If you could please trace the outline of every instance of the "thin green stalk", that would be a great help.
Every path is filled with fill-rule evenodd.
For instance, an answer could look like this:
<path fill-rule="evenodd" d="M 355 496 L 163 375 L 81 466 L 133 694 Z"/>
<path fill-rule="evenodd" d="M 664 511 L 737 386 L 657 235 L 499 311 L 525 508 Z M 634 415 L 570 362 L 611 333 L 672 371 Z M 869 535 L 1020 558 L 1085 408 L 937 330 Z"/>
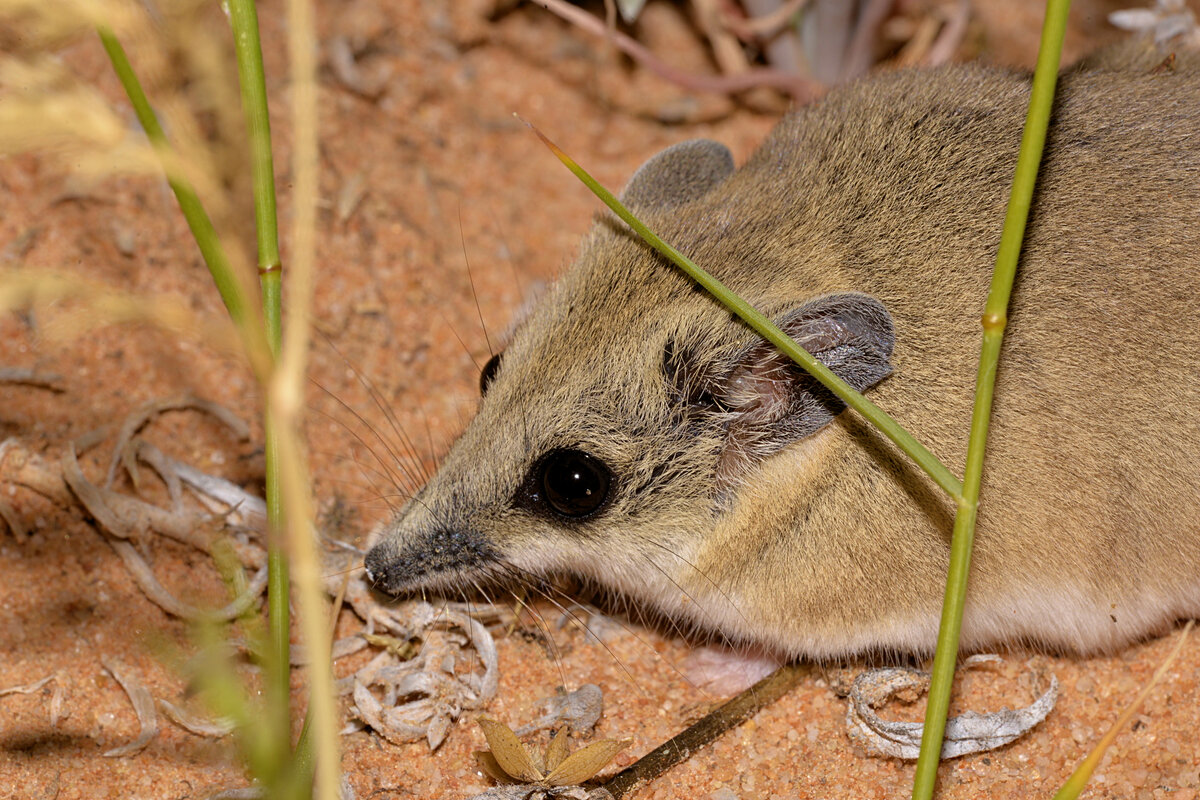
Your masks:
<path fill-rule="evenodd" d="M 1150 693 L 1160 682 L 1168 670 L 1173 665 L 1187 640 L 1195 621 L 1190 619 L 1181 632 L 1177 642 L 1167 657 L 1158 667 L 1150 680 L 1121 714 L 1118 719 L 1104 735 L 1054 796 L 1053 800 L 1076 800 L 1085 788 L 1095 770 L 1098 768 L 1106 752 L 1122 729 L 1130 722 Z"/>
<path fill-rule="evenodd" d="M 269 115 L 257 12 L 253 0 L 230 0 L 228 5 L 236 52 L 243 111 L 250 148 L 262 309 L 268 345 L 276 364 L 279 360 L 281 342 L 281 262 L 278 243 L 275 184 Z M 270 672 L 266 680 L 269 713 L 275 714 L 274 727 L 279 734 L 277 758 L 282 765 L 290 755 L 290 624 L 288 563 L 282 541 L 285 523 L 280 489 L 278 432 L 267 408 L 264 412 L 265 448 L 265 496 L 269 528 L 268 581 L 269 654 L 265 661 Z"/>
<path fill-rule="evenodd" d="M 264 661 L 273 674 L 266 677 L 265 684 L 270 695 L 267 704 L 270 713 L 277 715 L 279 758 L 286 758 L 290 750 L 291 715 L 290 708 L 290 597 L 288 561 L 286 551 L 283 546 L 286 522 L 284 514 L 280 481 L 278 432 L 268 404 L 264 409 L 265 498 L 270 536 L 268 550 L 268 630 L 267 645 L 270 653 Z"/>
<path fill-rule="evenodd" d="M 280 262 L 277 227 L 275 186 L 265 77 L 256 8 L 253 0 L 229 0 L 228 4 L 236 51 L 243 110 L 250 145 L 259 264 L 260 273 L 278 269 Z M 279 328 L 269 326 L 277 348 Z"/>
<path fill-rule="evenodd" d="M 249 0 L 233 0 L 231 11 L 242 86 L 243 105 L 252 151 L 256 216 L 265 335 L 220 243 L 218 234 L 196 193 L 187 181 L 165 168 L 170 185 L 234 323 L 239 328 L 260 381 L 266 386 L 272 362 L 279 358 L 281 334 L 281 288 L 273 171 L 265 89 L 256 13 Z M 268 557 L 270 634 L 271 652 L 266 659 L 275 674 L 266 681 L 273 691 L 267 706 L 280 714 L 274 726 L 278 751 L 273 759 L 256 759 L 261 766 L 268 763 L 281 770 L 289 757 L 290 703 L 290 631 L 287 562 L 283 549 L 273 540 Z M 121 45 L 111 30 L 102 27 L 97 32 L 148 138 L 166 167 L 172 153 L 164 132 Z M 266 488 L 269 524 L 273 531 L 283 530 L 279 469 L 278 429 L 266 412 Z M 259 775 L 271 784 L 273 776 Z"/>
<path fill-rule="evenodd" d="M 251 363 L 260 379 L 265 379 L 267 365 L 262 353 L 262 338 L 246 292 L 240 283 L 222 247 L 217 233 L 198 196 L 186 179 L 166 167 L 172 157 L 171 147 L 123 48 L 110 28 L 102 27 L 96 29 L 106 52 L 149 141 L 162 162 L 167 179 L 230 316 L 246 343 Z"/>
<path fill-rule="evenodd" d="M 927 800 L 933 796 L 957 658 L 963 608 L 975 528 L 988 429 L 999 356 L 1007 319 L 1007 311 L 1052 109 L 1063 40 L 1070 0 L 1048 0 L 1028 113 L 992 280 L 982 320 L 984 330 L 963 485 L 963 497 L 959 500 L 952 538 L 949 570 L 921 745 L 912 794 L 913 800 Z"/>
<path fill-rule="evenodd" d="M 843 381 L 827 367 L 800 346 L 762 314 L 712 276 L 650 230 L 639 220 L 613 195 L 537 129 L 532 129 L 552 151 L 598 198 L 624 221 L 643 239 L 703 287 L 762 336 L 802 367 L 839 398 L 878 428 L 915 462 L 945 491 L 958 502 L 962 497 L 962 483 L 936 457 L 892 418 Z"/>

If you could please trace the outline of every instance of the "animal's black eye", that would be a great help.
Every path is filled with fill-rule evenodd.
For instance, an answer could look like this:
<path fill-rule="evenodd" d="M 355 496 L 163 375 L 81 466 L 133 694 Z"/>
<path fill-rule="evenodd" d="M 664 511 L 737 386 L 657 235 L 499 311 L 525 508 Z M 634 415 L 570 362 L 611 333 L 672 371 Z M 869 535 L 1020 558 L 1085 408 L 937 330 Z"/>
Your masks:
<path fill-rule="evenodd" d="M 555 450 L 542 459 L 538 479 L 541 497 L 553 511 L 562 516 L 572 518 L 583 518 L 595 512 L 607 501 L 611 482 L 611 472 L 603 462 L 593 456 L 578 450 Z"/>
<path fill-rule="evenodd" d="M 502 353 L 496 353 L 488 360 L 482 369 L 480 375 L 480 392 L 481 396 L 485 396 L 489 386 L 493 379 L 499 367 Z"/>

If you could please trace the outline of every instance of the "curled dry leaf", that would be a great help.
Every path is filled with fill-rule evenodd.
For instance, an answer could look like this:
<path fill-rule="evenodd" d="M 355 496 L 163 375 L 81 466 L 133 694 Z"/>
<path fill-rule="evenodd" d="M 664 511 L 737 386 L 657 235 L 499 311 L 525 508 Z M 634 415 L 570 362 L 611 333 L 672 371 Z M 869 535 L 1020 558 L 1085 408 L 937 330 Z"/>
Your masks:
<path fill-rule="evenodd" d="M 51 675 L 32 683 L 0 689 L 0 697 L 11 694 L 31 694 L 39 690 L 50 682 L 54 680 L 56 676 Z"/>
<path fill-rule="evenodd" d="M 1187 37 L 1193 40 L 1194 45 L 1199 39 L 1200 32 L 1194 15 L 1184 0 L 1157 0 L 1154 7 L 1150 9 L 1145 8 L 1118 10 L 1109 14 L 1108 19 L 1111 24 L 1121 29 L 1137 33 L 1152 33 L 1156 43 L 1163 43 L 1179 37 Z"/>
<path fill-rule="evenodd" d="M 106 476 L 105 487 L 110 489 L 119 466 L 124 464 L 128 467 L 131 462 L 125 455 L 133 450 L 133 437 L 140 429 L 153 419 L 169 411 L 192 409 L 208 414 L 222 423 L 242 441 L 249 438 L 249 426 L 229 410 L 215 402 L 189 395 L 181 395 L 176 397 L 161 399 L 150 402 L 128 415 L 122 422 Z M 136 470 L 130 476 L 136 481 Z"/>
<path fill-rule="evenodd" d="M 616 0 L 616 5 L 623 21 L 627 24 L 633 24 L 637 19 L 645 5 L 646 0 Z"/>
<path fill-rule="evenodd" d="M 63 716 L 63 707 L 65 696 L 64 682 L 62 677 L 57 674 L 48 676 L 32 683 L 0 689 L 0 697 L 12 694 L 31 694 L 37 692 L 50 683 L 54 683 L 49 705 L 50 727 L 56 727 L 59 721 Z"/>
<path fill-rule="evenodd" d="M 356 716 L 391 743 L 402 744 L 425 738 L 431 749 L 438 748 L 451 729 L 451 723 L 465 711 L 481 710 L 497 693 L 499 666 L 495 643 L 488 629 L 472 614 L 489 613 L 486 605 L 472 604 L 469 615 L 459 604 L 437 606 L 421 601 L 381 604 L 371 592 L 361 572 L 345 584 L 345 602 L 367 625 L 358 641 L 385 648 L 367 665 L 339 683 L 339 691 L 352 694 Z M 336 588 L 331 581 L 327 587 L 332 592 L 341 590 L 344 571 L 337 564 L 327 564 L 326 574 L 337 576 Z M 468 646 L 476 657 L 468 661 L 483 669 L 462 670 Z M 420 641 L 420 650 L 411 653 L 404 644 Z"/>
<path fill-rule="evenodd" d="M 886 721 L 873 711 L 901 692 L 912 691 L 922 693 L 928 689 L 930 677 L 928 673 L 905 668 L 892 668 L 866 671 L 854 680 L 847 712 L 847 732 L 850 738 L 870 755 L 912 760 L 918 758 L 924 723 Z M 1053 708 L 1057 699 L 1058 684 L 1052 675 L 1049 688 L 1029 706 L 986 713 L 968 712 L 947 721 L 942 755 L 943 759 L 991 750 L 1009 743 L 1029 731 L 1044 719 Z M 966 666 L 992 662 L 993 657 L 986 660 L 972 660 Z"/>
<path fill-rule="evenodd" d="M 129 416 L 122 425 L 105 485 L 99 487 L 85 478 L 76 457 L 74 445 L 68 445 L 61 462 L 61 479 L 96 521 L 145 595 L 169 614 L 191 620 L 211 619 L 230 620 L 242 615 L 257 602 L 267 584 L 266 553 L 259 545 L 227 539 L 244 564 L 259 567 L 245 591 L 226 606 L 211 612 L 180 601 L 158 582 L 149 566 L 128 540 L 153 530 L 212 554 L 220 534 L 205 515 L 187 511 L 182 504 L 181 487 L 186 484 L 199 494 L 240 509 L 244 505 L 246 521 L 262 521 L 261 502 L 233 486 L 166 457 L 157 448 L 133 437 L 136 431 L 156 415 L 171 410 L 193 408 L 214 416 L 241 438 L 248 435 L 246 426 L 227 410 L 211 402 L 191 397 L 182 397 L 150 403 Z M 166 481 L 172 501 L 172 509 L 163 509 L 143 500 L 116 492 L 110 486 L 118 465 L 123 462 L 132 479 L 137 482 L 136 462 L 140 459 L 149 464 Z"/>
<path fill-rule="evenodd" d="M 159 707 L 167 717 L 181 727 L 196 735 L 214 738 L 220 738 L 226 736 L 234 730 L 234 723 L 230 720 L 222 718 L 215 718 L 209 719 L 193 713 L 160 697 L 157 702 Z"/>

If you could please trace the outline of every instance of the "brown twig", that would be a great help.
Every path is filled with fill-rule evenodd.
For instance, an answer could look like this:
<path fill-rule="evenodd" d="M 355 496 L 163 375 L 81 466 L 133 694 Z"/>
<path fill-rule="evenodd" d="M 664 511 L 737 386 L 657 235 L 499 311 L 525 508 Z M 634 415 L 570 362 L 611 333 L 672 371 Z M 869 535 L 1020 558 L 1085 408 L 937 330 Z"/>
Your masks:
<path fill-rule="evenodd" d="M 970 18 L 970 0 L 959 0 L 953 11 L 949 13 L 940 32 L 922 60 L 925 66 L 937 66 L 948 62 L 952 57 L 965 36 Z"/>
<path fill-rule="evenodd" d="M 734 75 L 718 76 L 697 75 L 680 70 L 662 61 L 639 43 L 621 32 L 607 30 L 602 21 L 562 0 L 535 0 L 535 2 L 561 18 L 592 34 L 607 38 L 624 53 L 644 67 L 665 80 L 692 91 L 726 94 L 733 94 L 759 87 L 776 88 L 789 94 L 799 103 L 807 102 L 823 93 L 823 87 L 814 81 L 778 70 L 758 68 Z"/>
<path fill-rule="evenodd" d="M 724 26 L 742 41 L 751 42 L 770 38 L 776 35 L 786 26 L 791 24 L 793 17 L 805 8 L 811 0 L 789 0 L 777 9 L 765 15 L 754 17 L 737 16 L 726 9 L 722 11 L 721 19 Z"/>
<path fill-rule="evenodd" d="M 880 28 L 891 12 L 895 4 L 894 0 L 872 0 L 861 11 L 849 46 L 843 61 L 840 79 L 844 81 L 858 76 L 868 71 L 874 62 L 874 50 Z"/>
<path fill-rule="evenodd" d="M 652 780 L 688 758 L 697 750 L 712 742 L 729 730 L 748 719 L 764 707 L 776 701 L 795 687 L 806 668 L 795 664 L 783 666 L 713 711 L 679 734 L 653 750 L 609 780 L 603 787 L 617 800 L 638 787 Z"/>
<path fill-rule="evenodd" d="M 13 367 L 0 368 L 0 382 L 15 383 L 46 389 L 58 393 L 65 392 L 62 376 L 52 373 L 41 373 L 32 369 Z"/>

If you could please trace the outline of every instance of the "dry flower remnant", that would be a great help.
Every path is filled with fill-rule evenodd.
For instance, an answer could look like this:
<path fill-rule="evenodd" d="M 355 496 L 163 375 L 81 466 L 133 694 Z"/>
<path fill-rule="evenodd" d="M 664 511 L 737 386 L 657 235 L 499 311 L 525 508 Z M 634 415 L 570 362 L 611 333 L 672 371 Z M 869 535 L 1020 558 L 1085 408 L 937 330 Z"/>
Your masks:
<path fill-rule="evenodd" d="M 483 715 L 478 720 L 491 750 L 475 753 L 482 769 L 497 782 L 518 785 L 497 787 L 479 798 L 528 798 L 532 800 L 551 797 L 598 798 L 609 796 L 603 789 L 587 790 L 578 785 L 592 778 L 630 744 L 631 740 L 604 739 L 592 743 L 573 753 L 569 749 L 568 736 L 564 725 L 555 731 L 544 753 L 530 752 L 507 725 Z"/>
<path fill-rule="evenodd" d="M 499 671 L 498 658 L 493 636 L 477 617 L 499 611 L 485 604 L 433 604 L 417 600 L 383 605 L 372 594 L 361 572 L 350 579 L 345 588 L 345 602 L 366 625 L 364 631 L 334 643 L 335 658 L 373 645 L 383 649 L 359 671 L 336 682 L 338 694 L 351 694 L 356 717 L 391 743 L 400 744 L 425 739 L 432 750 L 443 742 L 453 723 L 465 711 L 482 709 L 497 693 Z M 328 592 L 335 595 L 341 590 L 342 570 L 326 568 Z"/>

